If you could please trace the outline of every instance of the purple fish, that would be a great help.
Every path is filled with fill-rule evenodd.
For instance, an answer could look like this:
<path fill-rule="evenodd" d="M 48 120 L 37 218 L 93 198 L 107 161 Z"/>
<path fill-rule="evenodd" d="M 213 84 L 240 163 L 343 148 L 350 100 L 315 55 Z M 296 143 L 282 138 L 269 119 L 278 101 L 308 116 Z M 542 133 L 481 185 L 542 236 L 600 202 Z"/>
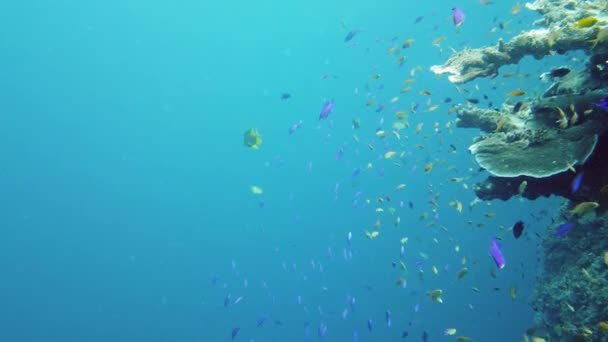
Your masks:
<path fill-rule="evenodd" d="M 457 7 L 453 7 L 452 10 L 452 14 L 453 22 L 456 27 L 458 27 L 464 22 L 465 18 L 465 14 L 463 10 Z"/>
<path fill-rule="evenodd" d="M 604 109 L 602 110 L 608 111 L 608 97 L 607 97 L 603 99 L 602 100 L 600 103 L 594 103 L 594 105 L 598 107 Z"/>
<path fill-rule="evenodd" d="M 319 120 L 327 119 L 327 118 L 332 112 L 335 107 L 335 104 L 333 100 L 331 101 L 326 101 L 323 105 L 321 111 L 320 110 Z"/>
<path fill-rule="evenodd" d="M 571 193 L 574 194 L 579 190 L 582 183 L 583 174 L 585 173 L 581 172 L 580 173 L 576 175 L 571 184 Z"/>
<path fill-rule="evenodd" d="M 506 264 L 505 261 L 504 257 L 500 249 L 500 246 L 496 240 L 497 239 L 492 239 L 490 247 L 490 252 L 498 268 L 500 269 L 504 268 Z"/>
<path fill-rule="evenodd" d="M 559 225 L 554 233 L 554 236 L 561 237 L 565 235 L 574 227 L 574 223 L 570 222 L 569 222 Z"/>

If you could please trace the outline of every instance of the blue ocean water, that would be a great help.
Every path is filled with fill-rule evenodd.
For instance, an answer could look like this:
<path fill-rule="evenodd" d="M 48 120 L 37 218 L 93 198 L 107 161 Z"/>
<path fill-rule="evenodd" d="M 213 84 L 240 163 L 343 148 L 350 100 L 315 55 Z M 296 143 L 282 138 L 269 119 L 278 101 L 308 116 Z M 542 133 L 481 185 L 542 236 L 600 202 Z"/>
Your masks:
<path fill-rule="evenodd" d="M 516 1 L 496 1 L 488 6 L 472 0 L 455 3 L 395 1 L 220 2 L 196 1 L 114 1 L 98 2 L 38 0 L 0 4 L 2 45 L 0 139 L 0 260 L 1 272 L 0 341 L 230 341 L 233 328 L 238 328 L 234 341 L 354 341 L 420 341 L 426 331 L 430 341 L 452 341 L 458 336 L 470 336 L 473 341 L 516 341 L 533 322 L 533 310 L 527 305 L 540 266 L 538 244 L 559 199 L 520 200 L 481 202 L 469 210 L 474 184 L 486 178 L 467 151 L 477 130 L 456 128 L 445 97 L 461 103 L 471 96 L 500 105 L 509 91 L 524 87 L 530 92 L 542 92 L 537 73 L 572 56 L 540 61 L 525 59 L 520 65 L 503 68 L 518 75 L 510 78 L 482 79 L 457 87 L 429 71 L 429 66 L 443 63 L 454 50 L 484 46 L 531 28 L 535 15 L 525 10 L 515 16 L 510 11 Z M 400 131 L 401 139 L 376 137 L 378 127 L 390 132 L 397 110 L 407 111 L 410 126 Z M 498 271 L 488 253 L 490 240 L 500 236 L 508 266 Z M 243 131 L 257 127 L 264 141 L 258 151 L 243 146 Z M 412 37 L 413 46 L 400 52 L 407 58 L 401 68 L 387 50 Z M 517 219 L 527 222 L 523 238 L 515 241 L 508 230 Z M 450 20 L 453 5 L 465 10 L 466 21 L 457 29 Z M 327 99 L 337 104 L 328 120 L 318 121 L 319 110 Z M 426 292 L 442 288 L 443 304 L 433 302 Z M 372 241 L 364 235 L 378 220 L 380 235 Z M 460 281 L 455 280 L 465 258 L 469 273 Z M 399 93 L 408 77 L 415 79 L 410 93 Z M 405 152 L 403 158 L 383 159 L 385 151 Z M 460 214 L 448 203 L 460 200 L 465 208 Z M 304 124 L 292 135 L 287 128 L 301 119 Z M 343 39 L 353 29 L 362 29 L 348 44 Z M 265 190 L 260 196 L 249 192 L 252 184 Z M 457 328 L 456 336 L 444 336 L 445 328 Z M 408 280 L 405 288 L 394 284 L 400 276 Z M 351 121 L 359 117 L 362 128 L 353 130 Z M 409 238 L 400 257 L 400 238 Z M 431 43 L 437 37 L 445 37 L 439 48 Z M 432 113 L 423 110 L 436 103 L 440 108 Z M 418 113 L 409 113 L 412 102 L 419 105 Z M 385 311 L 391 311 L 391 327 L 385 321 Z M 328 328 L 322 339 L 318 335 L 319 326 Z M 515 285 L 518 293 L 514 301 L 509 292 Z M 360 176 L 350 176 L 355 168 L 361 168 Z M 288 100 L 279 100 L 282 93 L 292 94 Z M 268 317 L 259 328 L 255 321 Z M 423 170 L 432 161 L 432 172 Z M 400 270 L 399 259 L 409 271 Z"/>

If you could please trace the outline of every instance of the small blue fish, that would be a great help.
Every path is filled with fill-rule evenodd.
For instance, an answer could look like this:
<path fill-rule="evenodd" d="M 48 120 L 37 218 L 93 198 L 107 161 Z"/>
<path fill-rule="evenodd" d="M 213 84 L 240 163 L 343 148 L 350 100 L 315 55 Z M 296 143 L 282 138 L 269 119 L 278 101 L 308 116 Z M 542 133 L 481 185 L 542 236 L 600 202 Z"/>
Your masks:
<path fill-rule="evenodd" d="M 229 295 L 228 293 L 224 299 L 224 307 L 227 307 L 229 305 L 231 297 L 231 296 L 230 292 Z"/>
<path fill-rule="evenodd" d="M 301 120 L 297 121 L 299 122 L 293 124 L 290 126 L 288 131 L 289 135 L 291 135 L 296 131 L 303 125 L 303 121 Z"/>
<path fill-rule="evenodd" d="M 363 31 L 362 29 L 355 29 L 348 32 L 344 39 L 344 42 L 348 42 L 354 38 L 357 34 Z"/>
<path fill-rule="evenodd" d="M 269 317 L 265 315 L 261 316 L 256 322 L 256 326 L 258 327 L 262 327 L 265 323 L 266 321 Z"/>
<path fill-rule="evenodd" d="M 320 110 L 319 120 L 327 119 L 327 117 L 331 114 L 335 107 L 335 104 L 333 100 L 331 101 L 326 101 L 323 105 L 321 111 Z"/>
<path fill-rule="evenodd" d="M 231 332 L 231 340 L 235 340 L 234 339 L 238 334 L 240 330 L 240 328 L 238 327 L 234 327 Z"/>
<path fill-rule="evenodd" d="M 490 253 L 492 256 L 495 262 L 497 267 L 500 269 L 504 268 L 506 264 L 505 259 L 500 249 L 500 246 L 496 240 L 497 239 L 492 239 L 490 247 Z"/>
<path fill-rule="evenodd" d="M 354 168 L 351 174 L 351 177 L 354 178 L 360 175 L 361 171 L 361 168 L 360 167 L 356 167 L 355 170 Z"/>
<path fill-rule="evenodd" d="M 318 337 L 320 338 L 324 337 L 327 331 L 327 325 L 325 323 L 321 322 L 320 322 L 318 330 Z"/>
<path fill-rule="evenodd" d="M 425 342 L 429 341 L 428 340 L 428 333 L 425 331 L 423 331 L 422 337 L 422 341 Z"/>
<path fill-rule="evenodd" d="M 579 190 L 582 183 L 583 174 L 585 173 L 581 172 L 580 173 L 576 175 L 571 184 L 571 194 L 574 194 Z"/>
<path fill-rule="evenodd" d="M 371 317 L 369 320 L 368 318 L 367 325 L 368 329 L 371 333 L 373 328 L 373 323 Z"/>
<path fill-rule="evenodd" d="M 555 233 L 554 231 L 554 236 L 559 237 L 561 237 L 565 235 L 575 226 L 574 223 L 570 222 L 569 222 L 562 224 L 556 228 Z"/>
<path fill-rule="evenodd" d="M 280 97 L 281 100 L 286 100 L 290 98 L 291 98 L 291 94 L 287 93 L 282 93 Z"/>
<path fill-rule="evenodd" d="M 598 107 L 604 109 L 602 110 L 608 111 L 608 97 L 602 99 L 600 103 L 594 103 L 594 105 Z"/>
<path fill-rule="evenodd" d="M 391 315 L 391 311 L 390 310 L 386 310 L 385 312 L 385 316 L 387 327 L 391 327 L 392 325 Z"/>

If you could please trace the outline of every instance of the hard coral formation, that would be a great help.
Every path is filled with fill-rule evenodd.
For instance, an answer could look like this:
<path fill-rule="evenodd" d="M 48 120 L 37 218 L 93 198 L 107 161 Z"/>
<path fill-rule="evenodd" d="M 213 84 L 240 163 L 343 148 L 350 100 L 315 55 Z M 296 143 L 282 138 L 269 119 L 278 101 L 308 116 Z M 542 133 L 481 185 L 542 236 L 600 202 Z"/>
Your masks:
<path fill-rule="evenodd" d="M 596 126 L 590 123 L 585 125 L 581 125 L 562 132 L 554 131 L 541 142 L 537 140 L 532 145 L 526 135 L 515 141 L 509 141 L 510 135 L 503 133 L 495 133 L 485 139 L 479 141 L 469 147 L 470 151 L 479 165 L 489 171 L 492 175 L 500 177 L 510 177 L 527 176 L 537 178 L 548 177 L 569 170 L 575 165 L 585 163 L 593 150 L 597 142 Z"/>
<path fill-rule="evenodd" d="M 534 10 L 542 14 L 544 18 L 534 23 L 545 26 L 539 29 L 523 32 L 507 42 L 500 40 L 495 46 L 476 49 L 468 49 L 456 53 L 447 60 L 445 64 L 433 66 L 429 69 L 437 75 L 446 74 L 451 74 L 448 78 L 451 83 L 464 83 L 479 77 L 494 77 L 498 74 L 498 70 L 502 65 L 516 64 L 525 56 L 532 56 L 539 59 L 556 52 L 562 54 L 568 51 L 586 49 L 591 48 L 593 40 L 597 38 L 598 32 L 597 27 L 576 27 L 576 20 L 590 16 L 597 16 L 600 22 L 607 23 L 608 15 L 601 9 L 606 4 L 598 4 L 602 1 L 596 1 L 598 6 L 577 6 L 571 9 L 570 1 L 554 1 L 538 0 L 525 6 L 529 9 Z M 597 45 L 597 50 L 608 50 L 604 44 Z"/>

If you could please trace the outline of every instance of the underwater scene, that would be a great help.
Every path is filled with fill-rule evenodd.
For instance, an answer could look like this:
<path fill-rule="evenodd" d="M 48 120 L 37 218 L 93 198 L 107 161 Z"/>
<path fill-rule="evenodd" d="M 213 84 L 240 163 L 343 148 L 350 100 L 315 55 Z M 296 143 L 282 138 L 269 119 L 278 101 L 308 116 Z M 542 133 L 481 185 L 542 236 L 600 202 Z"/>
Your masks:
<path fill-rule="evenodd" d="M 0 7 L 2 66 L 0 70 L 0 270 L 0 341 L 122 342 L 145 341 L 459 341 L 608 341 L 608 4 L 607 0 L 303 1 L 112 0 L 108 1 L 5 1 Z"/>

